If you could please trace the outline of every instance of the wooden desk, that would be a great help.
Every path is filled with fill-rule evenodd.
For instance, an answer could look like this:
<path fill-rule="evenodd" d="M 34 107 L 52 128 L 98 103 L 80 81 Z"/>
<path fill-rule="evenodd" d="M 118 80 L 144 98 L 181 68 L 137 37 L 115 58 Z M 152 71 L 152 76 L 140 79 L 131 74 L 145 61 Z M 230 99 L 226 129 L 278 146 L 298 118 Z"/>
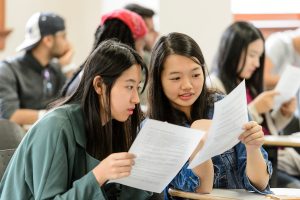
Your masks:
<path fill-rule="evenodd" d="M 208 194 L 201 194 L 186 192 L 181 191 L 173 189 L 169 189 L 169 194 L 174 197 L 180 197 L 189 199 L 208 200 L 273 200 L 300 200 L 300 189 L 282 188 L 275 188 L 271 189 L 274 193 L 274 195 L 262 195 L 255 193 L 248 192 L 242 189 L 213 189 L 212 193 Z"/>
<path fill-rule="evenodd" d="M 299 148 L 300 146 L 300 136 L 286 135 L 280 135 L 276 136 L 272 135 L 268 135 L 264 137 L 264 145 L 269 146 L 273 146 L 280 147 L 278 146 L 285 147 L 294 147 Z"/>
<path fill-rule="evenodd" d="M 292 135 L 280 135 L 276 136 L 272 135 L 268 135 L 264 137 L 264 147 L 268 153 L 269 157 L 269 159 L 272 163 L 273 167 L 273 173 L 272 177 L 270 181 L 270 186 L 273 187 L 277 187 L 277 165 L 278 159 L 277 161 L 278 151 L 278 147 L 290 147 L 299 148 L 300 150 L 300 138 L 299 134 L 297 134 Z"/>

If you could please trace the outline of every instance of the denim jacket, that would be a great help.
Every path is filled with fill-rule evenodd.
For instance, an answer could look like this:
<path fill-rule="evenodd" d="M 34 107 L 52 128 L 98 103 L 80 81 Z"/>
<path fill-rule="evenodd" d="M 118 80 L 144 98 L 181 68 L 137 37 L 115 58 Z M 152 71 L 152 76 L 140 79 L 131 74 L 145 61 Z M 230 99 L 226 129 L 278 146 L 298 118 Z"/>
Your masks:
<path fill-rule="evenodd" d="M 240 189 L 244 189 L 249 191 L 253 191 L 262 194 L 267 194 L 271 193 L 269 185 L 262 191 L 258 190 L 256 187 L 251 184 L 249 179 L 246 174 L 246 150 L 245 145 L 240 142 L 232 148 L 219 155 L 213 157 L 212 160 L 214 168 L 214 179 L 213 188 Z M 179 172 L 174 178 L 164 191 L 166 200 L 170 199 L 172 198 L 168 195 L 168 191 L 169 187 L 189 192 L 195 192 L 197 188 L 201 183 L 201 181 L 198 176 L 194 174 L 192 170 L 187 168 L 190 162 L 186 162 L 185 164 Z M 268 161 L 268 155 L 266 151 L 261 147 L 261 151 L 267 165 L 268 174 L 272 175 L 272 165 L 270 161 Z M 214 109 L 212 104 L 209 108 L 207 116 L 208 119 L 212 119 Z M 216 101 L 221 99 L 221 96 L 214 96 Z M 186 124 L 187 128 L 191 125 Z"/>

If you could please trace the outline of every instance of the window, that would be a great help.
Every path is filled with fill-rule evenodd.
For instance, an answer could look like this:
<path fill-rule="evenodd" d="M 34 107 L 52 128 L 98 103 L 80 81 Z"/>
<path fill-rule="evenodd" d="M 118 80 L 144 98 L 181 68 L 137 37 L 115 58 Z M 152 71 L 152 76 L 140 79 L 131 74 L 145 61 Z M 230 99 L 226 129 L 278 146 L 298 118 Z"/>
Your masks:
<path fill-rule="evenodd" d="M 298 0 L 275 0 L 277 1 L 271 0 L 231 0 L 231 8 L 235 21 L 243 20 L 252 22 L 255 26 L 261 30 L 265 37 L 274 32 L 282 31 L 291 29 L 295 29 L 300 27 L 300 11 L 299 13 L 300 1 Z"/>

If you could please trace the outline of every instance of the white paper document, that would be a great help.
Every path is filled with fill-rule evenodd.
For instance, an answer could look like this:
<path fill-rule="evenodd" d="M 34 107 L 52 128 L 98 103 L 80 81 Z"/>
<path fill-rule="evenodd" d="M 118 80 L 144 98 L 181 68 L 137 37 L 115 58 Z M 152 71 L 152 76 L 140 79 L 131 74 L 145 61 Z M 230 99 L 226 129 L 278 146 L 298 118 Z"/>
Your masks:
<path fill-rule="evenodd" d="M 242 127 L 248 120 L 247 103 L 246 96 L 245 81 L 242 81 L 233 91 L 224 98 L 214 104 L 214 113 L 211 127 L 210 127 L 206 141 L 203 147 L 196 155 L 190 164 L 188 168 L 193 168 L 206 161 L 212 157 L 220 154 L 228 150 L 234 146 L 239 142 L 238 138 L 243 131 Z"/>
<path fill-rule="evenodd" d="M 282 196 L 282 199 L 285 199 L 284 197 L 286 197 L 286 199 L 295 199 L 300 199 L 300 189 L 292 188 L 272 188 L 271 191 L 275 194 L 273 195 L 277 195 Z M 296 198 L 292 198 L 293 197 L 298 197 Z M 288 198 L 289 196 L 290 198 Z"/>
<path fill-rule="evenodd" d="M 275 97 L 274 110 L 277 110 L 282 104 L 283 103 L 289 100 L 293 97 L 295 97 L 300 86 L 300 67 L 296 67 L 291 65 L 288 65 L 281 76 L 275 88 L 275 91 L 279 92 L 280 94 L 276 96 Z"/>
<path fill-rule="evenodd" d="M 161 193 L 163 190 L 172 180 L 180 170 L 188 159 L 200 141 L 204 134 L 202 131 L 183 127 L 167 123 L 149 119 L 145 123 L 131 147 L 129 152 L 136 155 L 135 162 L 131 171 L 131 175 L 125 178 L 109 181 L 114 182 L 140 189 L 154 192 Z"/>

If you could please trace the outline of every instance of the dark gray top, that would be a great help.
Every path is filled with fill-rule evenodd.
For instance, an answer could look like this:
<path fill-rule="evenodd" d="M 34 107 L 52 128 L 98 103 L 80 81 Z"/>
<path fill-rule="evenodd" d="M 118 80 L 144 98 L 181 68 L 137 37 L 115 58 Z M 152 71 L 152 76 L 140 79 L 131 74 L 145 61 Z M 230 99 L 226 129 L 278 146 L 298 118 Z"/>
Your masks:
<path fill-rule="evenodd" d="M 45 109 L 48 103 L 49 103 L 57 97 L 66 79 L 58 65 L 51 63 L 44 67 L 32 56 L 31 52 L 28 52 L 23 55 L 19 56 L 0 62 L 0 118 L 4 118 L 9 119 L 14 112 L 18 109 Z"/>

